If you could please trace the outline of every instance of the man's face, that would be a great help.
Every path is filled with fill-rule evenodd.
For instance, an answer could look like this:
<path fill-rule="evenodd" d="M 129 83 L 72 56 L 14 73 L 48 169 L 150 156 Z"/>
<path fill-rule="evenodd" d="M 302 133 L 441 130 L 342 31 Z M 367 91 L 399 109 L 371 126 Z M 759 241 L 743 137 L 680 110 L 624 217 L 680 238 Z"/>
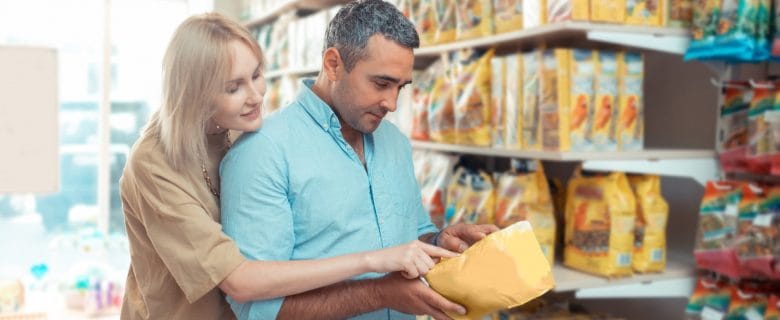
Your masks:
<path fill-rule="evenodd" d="M 354 129 L 365 134 L 373 132 L 379 125 L 383 117 L 388 113 L 396 110 L 399 91 L 412 81 L 412 73 L 414 57 L 412 49 L 404 47 L 395 42 L 380 35 L 373 35 L 369 40 L 367 46 L 367 55 L 356 63 L 351 72 L 343 74 L 341 78 L 336 82 L 332 98 L 334 107 L 344 123 Z"/>

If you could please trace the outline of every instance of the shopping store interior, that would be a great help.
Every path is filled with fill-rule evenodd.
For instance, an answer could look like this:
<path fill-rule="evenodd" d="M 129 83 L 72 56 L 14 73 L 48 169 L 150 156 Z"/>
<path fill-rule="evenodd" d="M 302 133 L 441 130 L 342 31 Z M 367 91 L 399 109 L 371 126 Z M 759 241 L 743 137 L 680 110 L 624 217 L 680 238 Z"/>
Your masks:
<path fill-rule="evenodd" d="M 407 136 L 423 206 L 438 229 L 461 223 L 508 227 L 519 221 L 529 221 L 554 281 L 546 293 L 520 306 L 493 310 L 478 319 L 780 319 L 780 266 L 775 266 L 780 251 L 780 68 L 780 6 L 777 2 L 661 0 L 388 0 L 414 24 L 421 44 L 414 52 L 413 82 L 398 93 L 397 110 L 384 118 Z M 327 25 L 347 0 L 0 0 L 0 190 L 0 319 L 119 319 L 131 257 L 119 183 L 134 144 L 161 103 L 163 56 L 176 27 L 190 15 L 214 11 L 241 23 L 263 50 L 263 118 L 273 117 L 295 101 L 304 79 L 320 74 Z"/>

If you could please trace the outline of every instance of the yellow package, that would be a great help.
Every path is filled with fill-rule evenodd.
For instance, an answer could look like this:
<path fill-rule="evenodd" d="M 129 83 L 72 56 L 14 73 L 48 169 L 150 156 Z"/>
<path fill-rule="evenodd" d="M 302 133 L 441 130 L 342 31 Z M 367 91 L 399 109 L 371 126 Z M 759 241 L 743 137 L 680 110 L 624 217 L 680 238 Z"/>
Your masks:
<path fill-rule="evenodd" d="M 656 175 L 630 175 L 628 178 L 637 200 L 637 216 L 635 226 L 635 235 L 633 259 L 633 270 L 643 273 L 650 272 L 663 272 L 665 268 L 666 256 L 666 239 L 665 234 L 669 211 L 669 206 L 661 194 L 660 177 Z"/>
<path fill-rule="evenodd" d="M 626 13 L 625 24 L 638 25 L 661 26 L 663 12 L 663 0 L 627 0 L 626 7 Z"/>
<path fill-rule="evenodd" d="M 411 139 L 425 141 L 430 140 L 428 119 L 429 117 L 428 113 L 431 102 L 433 88 L 436 83 L 437 78 L 441 76 L 443 72 L 443 63 L 439 60 L 435 62 L 422 73 L 419 73 L 412 85 L 412 124 Z"/>
<path fill-rule="evenodd" d="M 522 149 L 523 120 L 523 115 L 521 107 L 522 101 L 522 92 L 523 88 L 522 83 L 522 56 L 518 54 L 514 54 L 506 57 L 505 72 L 505 86 L 504 111 L 505 145 L 507 148 L 518 149 Z"/>
<path fill-rule="evenodd" d="M 616 172 L 606 176 L 582 177 L 575 173 L 568 186 L 565 221 L 566 225 L 564 257 L 564 264 L 569 267 L 591 273 L 611 277 L 632 275 L 632 258 L 634 239 L 634 229 L 636 206 L 636 201 L 625 174 Z"/>
<path fill-rule="evenodd" d="M 547 0 L 546 12 L 547 16 L 546 21 L 550 24 L 558 22 L 574 20 L 579 21 L 589 21 L 589 0 Z"/>
<path fill-rule="evenodd" d="M 493 224 L 495 213 L 495 189 L 493 181 L 490 175 L 483 170 L 476 174 L 472 174 L 469 187 L 464 195 L 461 203 L 462 207 L 459 211 L 461 214 L 459 217 L 455 217 L 451 222 L 454 224 L 460 222 L 475 224 Z"/>
<path fill-rule="evenodd" d="M 594 146 L 597 151 L 617 151 L 618 149 L 615 118 L 618 116 L 617 99 L 617 88 L 618 84 L 617 73 L 617 58 L 615 52 L 607 51 L 598 51 L 595 84 L 594 119 L 593 117 L 592 137 Z"/>
<path fill-rule="evenodd" d="M 626 4 L 626 0 L 590 0 L 591 9 L 590 12 L 592 21 L 600 22 L 625 23 Z"/>
<path fill-rule="evenodd" d="M 454 87 L 450 72 L 447 70 L 449 65 L 446 56 L 442 58 L 444 70 L 435 81 L 431 94 L 430 103 L 428 113 L 428 123 L 430 139 L 433 141 L 443 143 L 455 143 Z"/>
<path fill-rule="evenodd" d="M 446 196 L 446 204 L 444 216 L 444 222 L 445 226 L 452 225 L 463 221 L 463 217 L 466 216 L 465 207 L 463 204 L 466 194 L 469 193 L 469 189 L 471 184 L 472 175 L 463 167 L 458 167 L 450 179 L 450 183 L 447 187 Z"/>
<path fill-rule="evenodd" d="M 492 130 L 492 145 L 498 148 L 502 148 L 506 147 L 505 136 L 506 138 L 506 124 L 505 101 L 504 103 L 506 87 L 505 83 L 506 75 L 506 60 L 510 57 L 495 56 L 491 58 L 491 108 L 492 118 L 491 122 Z"/>
<path fill-rule="evenodd" d="M 540 99 L 539 106 L 541 130 L 540 134 L 542 149 L 553 151 L 566 151 L 570 150 L 569 127 L 569 95 L 570 87 L 569 82 L 568 65 L 572 51 L 568 49 L 544 50 L 542 68 L 540 72 Z"/>
<path fill-rule="evenodd" d="M 456 143 L 466 145 L 491 146 L 491 123 L 492 119 L 491 112 L 490 82 L 491 78 L 490 69 L 490 60 L 494 55 L 494 50 L 483 51 L 467 49 L 459 52 L 456 71 L 457 96 L 455 103 L 455 117 Z"/>
<path fill-rule="evenodd" d="M 541 251 L 530 224 L 525 220 L 488 236 L 470 247 L 458 257 L 444 260 L 434 266 L 425 277 L 432 288 L 447 299 L 465 307 L 468 312 L 465 316 L 454 314 L 447 314 L 454 319 L 479 319 L 492 312 L 522 305 L 542 295 L 554 286 L 554 280 L 551 268 Z"/>
<path fill-rule="evenodd" d="M 436 24 L 436 8 L 433 0 L 412 0 L 413 7 L 412 12 L 415 17 L 415 25 L 419 36 L 420 44 L 424 46 L 433 44 L 438 28 Z"/>
<path fill-rule="evenodd" d="M 547 0 L 522 0 L 523 11 L 523 28 L 526 29 L 537 27 L 543 25 L 547 23 L 546 18 L 546 4 Z"/>
<path fill-rule="evenodd" d="M 570 125 L 569 123 L 571 151 L 593 151 L 593 143 L 591 137 L 591 129 L 593 122 L 593 109 L 595 65 L 595 54 L 593 50 L 579 49 L 573 49 L 569 66 L 569 70 L 571 81 L 571 89 L 569 105 L 569 113 Z"/>
<path fill-rule="evenodd" d="M 461 40 L 472 39 L 487 36 L 493 34 L 493 23 L 492 0 L 464 0 L 456 2 L 456 39 Z"/>
<path fill-rule="evenodd" d="M 495 215 L 495 224 L 501 228 L 509 226 L 519 221 L 529 221 L 533 227 L 535 235 L 540 244 L 543 253 L 552 266 L 554 259 L 556 232 L 556 224 L 554 214 L 554 208 L 548 185 L 541 162 L 537 160 L 533 164 L 530 172 L 522 173 L 504 173 L 499 176 L 496 189 L 496 199 L 497 203 Z"/>
<path fill-rule="evenodd" d="M 523 0 L 493 0 L 494 21 L 496 34 L 520 30 L 523 28 L 522 18 L 523 19 Z"/>
<path fill-rule="evenodd" d="M 642 150 L 644 143 L 644 127 L 643 82 L 644 75 L 643 68 L 644 67 L 642 54 L 634 52 L 622 52 L 618 54 L 619 70 L 618 83 L 619 111 L 617 127 L 618 149 L 627 151 Z"/>
<path fill-rule="evenodd" d="M 522 102 L 520 107 L 522 111 L 522 127 L 521 125 L 522 148 L 528 150 L 538 150 L 542 148 L 539 139 L 540 131 L 539 118 L 540 84 L 540 79 L 541 49 L 523 54 Z"/>
<path fill-rule="evenodd" d="M 436 9 L 435 14 L 436 21 L 435 22 L 437 29 L 433 41 L 434 43 L 439 44 L 455 41 L 456 35 L 456 7 L 457 5 L 455 0 L 433 0 Z"/>

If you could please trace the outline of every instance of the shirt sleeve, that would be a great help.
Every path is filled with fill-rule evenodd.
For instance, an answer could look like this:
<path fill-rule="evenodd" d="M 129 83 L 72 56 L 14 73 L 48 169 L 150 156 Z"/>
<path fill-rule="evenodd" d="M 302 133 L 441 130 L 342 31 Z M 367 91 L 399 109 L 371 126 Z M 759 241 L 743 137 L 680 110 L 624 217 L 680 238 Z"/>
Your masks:
<path fill-rule="evenodd" d="M 287 168 L 282 151 L 267 137 L 258 132 L 246 136 L 233 147 L 221 163 L 222 221 L 225 232 L 235 240 L 244 256 L 253 260 L 286 261 L 290 260 L 295 243 L 292 211 L 287 195 Z M 238 319 L 275 319 L 283 302 L 282 298 L 239 304 L 231 299 L 227 299 Z M 274 275 L 257 275 L 272 277 Z"/>
<path fill-rule="evenodd" d="M 211 217 L 203 207 L 197 204 L 176 183 L 159 175 L 151 174 L 152 170 L 146 170 L 147 175 L 142 177 L 137 190 L 145 190 L 137 198 L 140 216 L 146 229 L 146 235 L 162 261 L 190 303 L 194 302 L 213 289 L 245 260 L 235 243 L 222 232 L 221 225 Z"/>

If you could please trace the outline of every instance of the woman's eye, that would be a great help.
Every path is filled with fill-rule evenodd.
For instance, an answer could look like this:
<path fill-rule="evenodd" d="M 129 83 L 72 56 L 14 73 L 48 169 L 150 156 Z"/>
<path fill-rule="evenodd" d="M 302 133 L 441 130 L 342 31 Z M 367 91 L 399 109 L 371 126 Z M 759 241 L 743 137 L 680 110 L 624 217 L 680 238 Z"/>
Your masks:
<path fill-rule="evenodd" d="M 226 91 L 230 94 L 233 94 L 234 93 L 238 90 L 238 86 L 231 86 L 227 88 L 226 87 Z"/>

